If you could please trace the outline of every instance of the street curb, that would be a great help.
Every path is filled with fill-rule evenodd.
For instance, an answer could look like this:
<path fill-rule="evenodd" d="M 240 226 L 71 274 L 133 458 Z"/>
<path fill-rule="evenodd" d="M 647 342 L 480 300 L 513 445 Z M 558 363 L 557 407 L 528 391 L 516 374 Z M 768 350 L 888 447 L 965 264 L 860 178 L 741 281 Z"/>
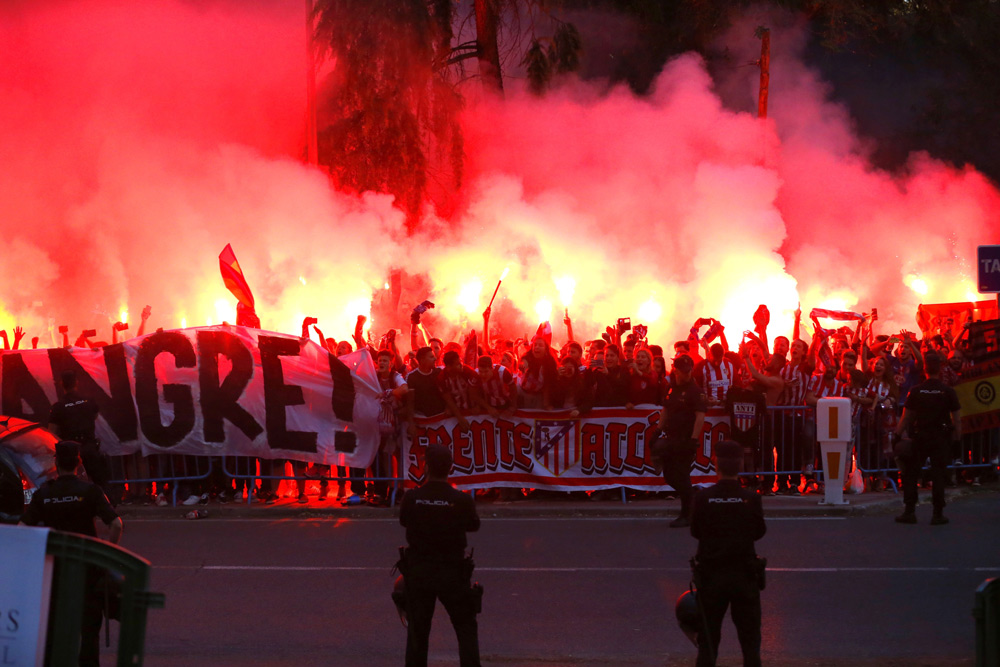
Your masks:
<path fill-rule="evenodd" d="M 129 505 L 116 508 L 124 519 L 156 520 L 179 519 L 193 509 L 207 510 L 207 519 L 301 520 L 358 519 L 365 520 L 398 518 L 398 507 L 344 506 L 335 503 L 321 505 L 314 501 L 307 505 L 298 505 L 293 497 L 271 505 L 238 503 L 167 507 Z M 675 518 L 679 509 L 679 501 L 656 498 L 625 503 L 613 501 L 592 502 L 575 500 L 525 500 L 504 504 L 481 502 L 476 504 L 479 514 L 483 519 L 498 518 Z M 902 493 L 881 492 L 845 497 L 851 504 L 840 506 L 820 506 L 819 496 L 769 497 L 763 499 L 765 517 L 792 518 L 856 517 L 891 513 L 902 509 Z M 990 484 L 978 487 L 963 486 L 946 489 L 946 501 L 951 502 L 967 497 L 1000 494 L 1000 484 Z M 931 496 L 929 491 L 921 489 L 919 504 L 930 504 Z"/>

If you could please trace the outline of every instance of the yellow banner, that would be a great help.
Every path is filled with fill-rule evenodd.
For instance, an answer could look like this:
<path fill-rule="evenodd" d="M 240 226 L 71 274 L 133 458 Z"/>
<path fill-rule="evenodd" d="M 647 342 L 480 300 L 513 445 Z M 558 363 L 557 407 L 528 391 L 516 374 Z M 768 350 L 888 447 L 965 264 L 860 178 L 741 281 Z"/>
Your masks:
<path fill-rule="evenodd" d="M 955 386 L 961 405 L 962 412 L 963 432 L 973 432 L 1000 427 L 1000 359 L 995 359 L 973 367 L 963 374 L 963 381 Z"/>

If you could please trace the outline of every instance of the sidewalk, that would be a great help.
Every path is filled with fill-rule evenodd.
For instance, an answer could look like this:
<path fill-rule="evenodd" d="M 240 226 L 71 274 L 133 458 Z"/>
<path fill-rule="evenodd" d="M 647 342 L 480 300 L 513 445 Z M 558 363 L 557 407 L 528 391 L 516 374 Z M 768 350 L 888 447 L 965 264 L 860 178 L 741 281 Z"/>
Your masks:
<path fill-rule="evenodd" d="M 310 495 L 308 504 L 297 504 L 295 496 L 279 499 L 273 506 L 257 502 L 221 504 L 217 502 L 188 506 L 123 505 L 116 508 L 123 518 L 160 519 L 178 519 L 194 509 L 206 510 L 208 519 L 326 519 L 360 519 L 393 518 L 398 516 L 398 508 L 375 507 L 366 505 L 344 505 L 334 500 L 321 501 Z M 482 518 L 589 517 L 611 517 L 634 518 L 651 517 L 672 518 L 678 514 L 680 501 L 661 498 L 638 499 L 623 503 L 619 501 L 591 501 L 555 495 L 551 498 L 518 500 L 508 503 L 477 501 L 478 512 Z M 822 495 L 788 496 L 770 496 L 763 499 L 765 517 L 848 517 L 895 513 L 902 510 L 902 493 L 895 494 L 891 490 L 844 496 L 849 504 L 841 506 L 821 506 Z M 991 483 L 980 486 L 963 485 L 946 489 L 947 503 L 965 496 L 982 495 L 1000 496 L 1000 483 Z M 929 490 L 920 489 L 920 505 L 929 505 L 931 501 Z"/>

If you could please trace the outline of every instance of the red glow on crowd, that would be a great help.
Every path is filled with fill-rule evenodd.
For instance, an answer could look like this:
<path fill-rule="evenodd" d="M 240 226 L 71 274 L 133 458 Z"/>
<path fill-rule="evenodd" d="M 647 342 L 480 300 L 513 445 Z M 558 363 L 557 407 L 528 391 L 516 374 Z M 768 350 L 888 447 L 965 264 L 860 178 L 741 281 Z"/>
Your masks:
<path fill-rule="evenodd" d="M 1000 194 L 975 168 L 955 168 L 918 153 L 901 174 L 874 169 L 843 108 L 827 99 L 823 82 L 800 61 L 801 37 L 775 33 L 771 69 L 771 110 L 767 121 L 727 109 L 715 90 L 755 90 L 757 71 L 744 67 L 725 82 L 712 82 L 698 56 L 683 56 L 666 65 L 649 97 L 574 81 L 541 98 L 527 93 L 511 80 L 504 102 L 481 103 L 470 87 L 464 123 L 467 165 L 462 207 L 447 221 L 428 214 L 413 236 L 406 236 L 403 216 L 386 195 L 353 196 L 331 189 L 326 175 L 301 163 L 305 88 L 302 7 L 296 3 L 187 2 L 172 0 L 126 3 L 99 1 L 7 4 L 0 12 L 0 36 L 8 47 L 0 66 L 0 146 L 0 227 L 7 243 L 0 271 L 0 329 L 22 325 L 46 345 L 58 345 L 57 325 L 103 329 L 152 303 L 151 326 L 169 328 L 235 320 L 234 302 L 219 280 L 216 256 L 231 241 L 257 297 L 257 309 L 265 329 L 296 332 L 305 314 L 316 316 L 328 336 L 347 339 L 360 313 L 374 334 L 405 326 L 408 307 L 428 297 L 437 304 L 425 320 L 438 336 L 454 338 L 460 329 L 478 328 L 498 275 L 502 281 L 491 319 L 512 337 L 533 331 L 540 319 L 558 324 L 567 310 L 581 339 L 624 316 L 648 325 L 653 342 L 683 338 L 692 320 L 709 315 L 742 330 L 759 303 L 769 304 L 774 330 L 789 331 L 796 306 L 860 311 L 879 306 L 882 327 L 912 328 L 916 304 L 975 300 L 975 246 L 1000 242 Z M 404 284 L 399 321 L 375 321 L 393 269 L 424 280 Z M 736 44 L 748 61 L 759 45 L 745 25 Z"/>

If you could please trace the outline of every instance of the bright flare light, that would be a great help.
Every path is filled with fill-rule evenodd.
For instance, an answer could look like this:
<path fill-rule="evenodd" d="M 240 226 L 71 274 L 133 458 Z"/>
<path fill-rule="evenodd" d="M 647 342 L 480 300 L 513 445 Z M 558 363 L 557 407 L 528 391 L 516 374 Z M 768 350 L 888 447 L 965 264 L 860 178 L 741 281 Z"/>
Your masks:
<path fill-rule="evenodd" d="M 367 334 L 370 329 L 372 324 L 371 313 L 371 299 L 362 297 L 353 300 L 347 303 L 345 310 L 351 317 L 355 318 L 359 315 L 364 315 L 367 319 L 362 330 L 364 336 L 367 337 Z"/>
<path fill-rule="evenodd" d="M 227 322 L 231 324 L 235 324 L 236 318 L 236 311 L 234 303 L 230 299 L 221 298 L 216 301 L 215 305 L 218 323 Z"/>
<path fill-rule="evenodd" d="M 186 317 L 182 317 L 181 320 L 181 328 L 187 328 L 187 319 Z"/>
<path fill-rule="evenodd" d="M 657 321 L 662 315 L 662 308 L 652 297 L 639 306 L 637 314 L 642 323 L 649 323 Z"/>
<path fill-rule="evenodd" d="M 545 298 L 536 303 L 535 310 L 540 322 L 550 321 L 553 307 L 551 302 Z"/>
<path fill-rule="evenodd" d="M 128 310 L 125 306 L 120 310 L 119 317 L 119 321 L 124 323 L 128 323 L 128 317 L 129 315 Z"/>
<path fill-rule="evenodd" d="M 468 313 L 475 313 L 479 311 L 480 305 L 480 298 L 483 287 L 482 282 L 477 279 L 462 286 L 456 299 L 457 303 Z"/>
<path fill-rule="evenodd" d="M 909 274 L 904 279 L 904 284 L 917 294 L 923 296 L 927 295 L 929 291 L 929 287 L 925 279 L 916 274 Z"/>
<path fill-rule="evenodd" d="M 570 276 L 565 276 L 555 280 L 556 287 L 559 293 L 562 305 L 567 309 L 570 304 L 574 295 L 576 284 L 575 279 Z"/>
<path fill-rule="evenodd" d="M 307 283 L 307 282 L 303 275 L 302 277 L 300 274 L 299 279 L 299 280 L 304 287 Z"/>
<path fill-rule="evenodd" d="M 506 267 L 503 272 L 500 278 L 501 283 L 505 278 L 506 278 L 509 273 L 509 267 Z"/>

